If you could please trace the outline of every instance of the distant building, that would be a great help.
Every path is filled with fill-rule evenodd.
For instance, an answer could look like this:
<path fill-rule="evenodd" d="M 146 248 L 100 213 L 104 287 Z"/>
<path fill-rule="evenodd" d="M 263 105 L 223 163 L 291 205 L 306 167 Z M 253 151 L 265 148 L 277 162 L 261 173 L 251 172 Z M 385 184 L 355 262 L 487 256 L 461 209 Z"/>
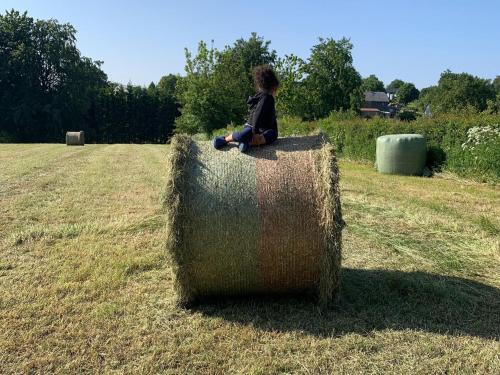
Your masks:
<path fill-rule="evenodd" d="M 393 100 L 394 99 L 396 94 L 398 90 L 394 88 L 386 88 L 386 92 L 388 96 L 389 100 Z"/>
<path fill-rule="evenodd" d="M 369 91 L 371 92 L 365 92 L 364 95 L 364 102 L 363 107 L 366 108 L 374 108 L 378 109 L 382 111 L 388 111 L 389 107 L 389 100 L 388 95 L 384 92 L 373 92 Z"/>
<path fill-rule="evenodd" d="M 389 106 L 389 99 L 388 95 L 384 92 L 370 92 L 364 92 L 364 102 L 361 109 L 360 109 L 362 116 L 367 117 L 383 116 L 388 117 L 392 117 L 393 111 Z"/>

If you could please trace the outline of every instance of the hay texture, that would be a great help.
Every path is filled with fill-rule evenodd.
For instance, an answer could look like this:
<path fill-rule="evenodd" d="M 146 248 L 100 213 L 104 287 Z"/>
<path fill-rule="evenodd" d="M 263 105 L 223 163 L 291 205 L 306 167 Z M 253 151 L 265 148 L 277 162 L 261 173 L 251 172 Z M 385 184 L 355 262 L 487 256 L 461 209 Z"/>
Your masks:
<path fill-rule="evenodd" d="M 280 138 L 274 145 L 251 149 L 247 154 L 241 154 L 235 146 L 221 151 L 215 150 L 209 142 L 196 142 L 187 136 L 177 135 L 172 140 L 168 166 L 168 179 L 164 203 L 167 211 L 167 248 L 173 259 L 179 306 L 189 305 L 204 296 L 306 292 L 311 291 L 316 294 L 321 305 L 325 305 L 334 298 L 338 289 L 341 257 L 341 231 L 344 225 L 341 213 L 338 179 L 338 170 L 333 148 L 323 136 Z"/>
<path fill-rule="evenodd" d="M 84 131 L 80 131 L 76 132 L 67 132 L 66 135 L 66 145 L 81 146 L 83 146 L 85 143 Z"/>

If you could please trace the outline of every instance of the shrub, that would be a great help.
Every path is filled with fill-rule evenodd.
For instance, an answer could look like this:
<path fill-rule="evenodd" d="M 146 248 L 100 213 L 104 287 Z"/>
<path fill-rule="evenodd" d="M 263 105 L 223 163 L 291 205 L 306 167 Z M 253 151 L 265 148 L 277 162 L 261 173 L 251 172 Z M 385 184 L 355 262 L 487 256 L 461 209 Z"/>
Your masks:
<path fill-rule="evenodd" d="M 279 130 L 280 136 L 284 136 L 305 135 L 309 134 L 317 130 L 317 126 L 315 122 L 311 121 L 303 121 L 299 118 L 295 117 L 283 117 L 278 120 L 279 124 L 278 126 Z"/>
<path fill-rule="evenodd" d="M 461 159 L 463 162 L 456 168 L 461 168 L 464 172 L 468 170 L 473 172 L 477 175 L 483 176 L 487 181 L 488 177 L 500 177 L 500 124 L 494 124 L 496 125 L 476 126 L 467 130 L 467 140 L 461 146 L 463 152 Z"/>
<path fill-rule="evenodd" d="M 404 109 L 398 113 L 398 118 L 403 121 L 412 121 L 416 120 L 417 116 L 417 114 L 416 112 L 412 110 Z"/>

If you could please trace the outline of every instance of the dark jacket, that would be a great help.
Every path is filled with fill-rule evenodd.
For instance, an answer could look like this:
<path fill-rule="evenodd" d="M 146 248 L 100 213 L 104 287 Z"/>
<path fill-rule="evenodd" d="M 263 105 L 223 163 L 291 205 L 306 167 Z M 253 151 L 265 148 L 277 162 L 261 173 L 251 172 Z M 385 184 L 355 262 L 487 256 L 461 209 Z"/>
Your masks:
<path fill-rule="evenodd" d="M 276 119 L 275 102 L 274 98 L 271 94 L 260 92 L 255 95 L 248 98 L 247 103 L 249 107 L 249 113 L 248 122 L 257 134 L 265 131 L 271 129 L 278 132 Z"/>

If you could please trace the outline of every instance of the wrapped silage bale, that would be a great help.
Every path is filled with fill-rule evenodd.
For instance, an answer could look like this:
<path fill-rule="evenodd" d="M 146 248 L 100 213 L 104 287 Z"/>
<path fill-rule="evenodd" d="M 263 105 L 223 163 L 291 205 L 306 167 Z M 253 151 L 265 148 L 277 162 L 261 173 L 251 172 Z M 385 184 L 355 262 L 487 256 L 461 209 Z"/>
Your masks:
<path fill-rule="evenodd" d="M 412 175 L 422 175 L 425 167 L 427 150 L 425 136 L 418 134 L 393 134 L 391 135 L 385 135 L 377 138 L 376 145 L 376 164 L 378 172 L 389 174 Z"/>

